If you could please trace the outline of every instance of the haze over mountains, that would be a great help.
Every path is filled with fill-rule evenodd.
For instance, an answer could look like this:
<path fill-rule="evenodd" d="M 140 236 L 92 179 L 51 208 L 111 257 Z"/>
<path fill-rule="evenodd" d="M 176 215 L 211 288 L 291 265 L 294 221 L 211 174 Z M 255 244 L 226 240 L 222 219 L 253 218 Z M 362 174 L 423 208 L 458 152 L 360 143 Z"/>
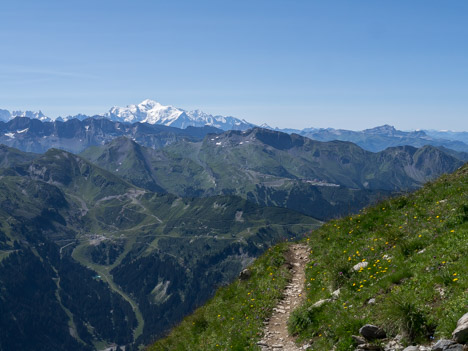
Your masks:
<path fill-rule="evenodd" d="M 262 128 L 273 129 L 289 133 L 296 133 L 317 140 L 323 141 L 340 140 L 353 142 L 365 149 L 371 151 L 381 151 L 388 147 L 408 145 L 417 147 L 428 145 L 441 146 L 461 152 L 468 152 L 468 132 L 437 131 L 433 130 L 405 131 L 400 131 L 391 126 L 386 125 L 360 131 L 356 131 L 328 128 L 307 128 L 300 130 L 271 128 L 266 124 L 262 124 Z M 245 120 L 229 116 L 212 115 L 199 110 L 189 111 L 169 105 L 164 105 L 150 99 L 146 99 L 140 103 L 123 107 L 113 106 L 108 112 L 93 116 L 89 116 L 82 114 L 57 118 L 56 121 L 68 121 L 74 119 L 84 120 L 91 117 L 96 118 L 105 118 L 118 122 L 134 123 L 138 122 L 156 125 L 162 125 L 180 128 L 209 126 L 223 130 L 246 130 L 257 126 Z M 53 121 L 41 112 L 21 111 L 14 111 L 0 110 L 0 121 L 8 121 L 17 116 L 40 119 L 42 121 Z"/>

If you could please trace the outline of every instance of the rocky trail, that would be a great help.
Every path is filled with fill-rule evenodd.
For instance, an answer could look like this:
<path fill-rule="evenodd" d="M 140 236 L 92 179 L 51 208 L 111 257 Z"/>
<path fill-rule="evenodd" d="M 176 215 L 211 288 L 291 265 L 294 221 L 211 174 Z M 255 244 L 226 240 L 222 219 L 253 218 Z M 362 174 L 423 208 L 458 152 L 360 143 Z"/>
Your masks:
<path fill-rule="evenodd" d="M 261 341 L 257 343 L 263 351 L 296 351 L 305 350 L 308 345 L 300 346 L 296 345 L 294 338 L 288 334 L 287 322 L 292 311 L 300 304 L 306 295 L 304 291 L 305 273 L 305 269 L 309 255 L 307 245 L 303 244 L 293 244 L 288 255 L 288 260 L 291 267 L 292 277 L 284 292 L 283 298 L 273 310 L 273 314 L 265 325 L 264 332 L 264 336 Z"/>

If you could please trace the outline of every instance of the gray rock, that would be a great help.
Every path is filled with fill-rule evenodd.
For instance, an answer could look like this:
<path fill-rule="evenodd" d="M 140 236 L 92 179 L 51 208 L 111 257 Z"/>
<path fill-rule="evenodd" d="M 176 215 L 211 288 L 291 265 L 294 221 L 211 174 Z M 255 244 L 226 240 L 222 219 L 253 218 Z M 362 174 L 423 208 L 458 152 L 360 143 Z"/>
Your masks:
<path fill-rule="evenodd" d="M 368 300 L 367 303 L 368 304 L 375 304 L 376 302 L 375 298 L 372 298 Z"/>
<path fill-rule="evenodd" d="M 366 343 L 366 339 L 360 336 L 352 335 L 351 337 L 356 345 L 361 345 Z"/>
<path fill-rule="evenodd" d="M 249 269 L 245 269 L 241 271 L 239 275 L 239 279 L 242 280 L 246 280 L 250 278 L 251 276 L 251 271 Z"/>
<path fill-rule="evenodd" d="M 458 343 L 467 343 L 468 341 L 468 313 L 466 313 L 459 319 L 457 323 L 457 327 L 452 334 L 453 339 Z"/>
<path fill-rule="evenodd" d="M 386 334 L 384 330 L 377 326 L 369 324 L 367 324 L 360 328 L 359 333 L 368 340 L 379 339 L 385 338 Z"/>
<path fill-rule="evenodd" d="M 465 348 L 465 346 L 460 344 L 453 344 L 449 346 L 446 348 L 442 350 L 445 351 L 463 351 L 468 349 L 468 348 Z"/>
<path fill-rule="evenodd" d="M 453 342 L 455 341 L 444 339 L 442 339 L 438 341 L 433 345 L 432 350 L 433 351 L 442 351 L 446 349 L 449 346 L 455 343 Z"/>
<path fill-rule="evenodd" d="M 419 351 L 419 346 L 409 346 L 407 347 L 402 351 Z"/>

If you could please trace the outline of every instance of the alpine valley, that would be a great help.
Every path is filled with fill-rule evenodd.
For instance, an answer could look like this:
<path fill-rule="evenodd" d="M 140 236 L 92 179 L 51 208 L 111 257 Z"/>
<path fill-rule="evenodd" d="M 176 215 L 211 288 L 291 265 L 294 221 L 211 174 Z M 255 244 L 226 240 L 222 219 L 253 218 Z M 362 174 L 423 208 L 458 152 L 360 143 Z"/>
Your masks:
<path fill-rule="evenodd" d="M 468 158 L 468 148 L 463 133 L 405 132 L 386 126 L 360 132 L 325 130 L 275 130 L 261 127 L 234 117 L 214 116 L 198 111 L 188 111 L 146 100 L 139 104 L 112 108 L 103 115 L 91 117 L 80 115 L 52 120 L 41 113 L 0 111 L 0 191 L 0 350 L 101 350 L 118 347 L 133 351 L 162 337 L 185 317 L 214 296 L 217 288 L 234 281 L 242 270 L 275 244 L 310 236 L 326 220 L 345 216 L 384 199 L 421 188 L 426 182 L 459 169 Z"/>

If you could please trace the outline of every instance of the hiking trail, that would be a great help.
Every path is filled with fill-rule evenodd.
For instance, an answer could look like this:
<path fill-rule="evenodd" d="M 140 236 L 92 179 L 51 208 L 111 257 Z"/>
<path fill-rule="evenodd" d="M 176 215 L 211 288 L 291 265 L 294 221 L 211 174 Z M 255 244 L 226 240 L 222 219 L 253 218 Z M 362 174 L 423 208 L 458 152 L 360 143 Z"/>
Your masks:
<path fill-rule="evenodd" d="M 290 283 L 286 287 L 283 293 L 283 298 L 273 310 L 273 312 L 269 320 L 265 322 L 264 335 L 257 345 L 261 347 L 262 351 L 301 351 L 306 349 L 310 345 L 298 346 L 295 342 L 295 338 L 288 334 L 287 323 L 291 313 L 295 308 L 301 304 L 306 295 L 304 290 L 305 276 L 305 268 L 307 264 L 309 255 L 308 246 L 305 244 L 292 244 L 287 256 L 288 262 L 292 267 L 291 270 L 292 275 Z"/>

